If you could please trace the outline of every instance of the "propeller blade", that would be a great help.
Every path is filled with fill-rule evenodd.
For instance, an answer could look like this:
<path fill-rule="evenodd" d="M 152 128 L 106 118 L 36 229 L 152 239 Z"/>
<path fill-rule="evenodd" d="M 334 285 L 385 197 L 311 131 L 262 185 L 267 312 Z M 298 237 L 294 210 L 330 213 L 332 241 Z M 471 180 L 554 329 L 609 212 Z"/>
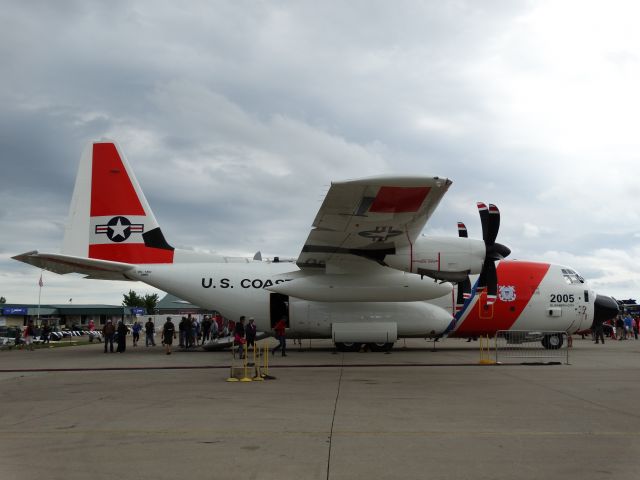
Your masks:
<path fill-rule="evenodd" d="M 484 262 L 483 267 L 479 276 L 477 285 L 477 289 L 479 292 L 486 289 L 487 287 L 486 267 L 487 261 L 485 258 L 485 264 Z"/>
<path fill-rule="evenodd" d="M 466 225 L 462 222 L 458 222 L 458 233 L 459 237 L 464 238 L 468 238 L 468 233 Z"/>
<path fill-rule="evenodd" d="M 485 262 L 484 269 L 486 273 L 487 285 L 487 304 L 492 304 L 496 302 L 497 296 L 497 273 L 495 263 L 491 260 L 487 261 L 489 262 Z"/>
<path fill-rule="evenodd" d="M 500 214 L 499 210 L 495 204 L 489 204 L 489 209 L 488 234 L 488 240 L 485 240 L 487 244 L 492 245 L 494 244 L 499 230 L 500 224 Z"/>
<path fill-rule="evenodd" d="M 485 204 L 481 202 L 477 202 L 477 209 L 478 207 L 480 217 L 483 237 L 485 244 L 489 243 L 488 242 L 489 228 L 489 209 Z"/>
<path fill-rule="evenodd" d="M 470 298 L 470 294 L 471 288 L 470 280 L 468 277 L 463 281 L 458 283 L 457 289 L 457 293 L 456 306 L 462 306 L 467 299 Z"/>
<path fill-rule="evenodd" d="M 497 274 L 495 264 L 493 260 L 487 257 L 484 262 L 478 281 L 477 289 L 479 293 L 486 290 L 487 294 L 487 304 L 495 303 L 497 296 Z"/>
<path fill-rule="evenodd" d="M 469 277 L 467 277 L 466 280 L 461 283 L 462 288 L 463 292 L 463 296 L 464 300 L 471 298 L 471 283 Z"/>
<path fill-rule="evenodd" d="M 499 230 L 500 222 L 500 212 L 496 205 L 490 203 L 488 207 L 483 202 L 477 202 L 477 206 L 479 211 L 481 222 L 484 243 L 488 246 L 494 245 Z"/>

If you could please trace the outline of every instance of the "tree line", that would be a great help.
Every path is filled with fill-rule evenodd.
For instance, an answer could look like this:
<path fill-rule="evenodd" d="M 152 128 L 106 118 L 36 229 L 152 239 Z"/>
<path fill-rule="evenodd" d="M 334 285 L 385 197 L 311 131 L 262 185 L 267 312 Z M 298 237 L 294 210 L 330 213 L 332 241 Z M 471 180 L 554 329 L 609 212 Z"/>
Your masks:
<path fill-rule="evenodd" d="M 159 298 L 157 293 L 151 294 L 145 294 L 143 297 L 131 289 L 129 292 L 123 295 L 123 301 L 121 305 L 131 307 L 138 307 L 145 308 L 146 312 L 150 314 L 154 313 L 158 302 Z"/>

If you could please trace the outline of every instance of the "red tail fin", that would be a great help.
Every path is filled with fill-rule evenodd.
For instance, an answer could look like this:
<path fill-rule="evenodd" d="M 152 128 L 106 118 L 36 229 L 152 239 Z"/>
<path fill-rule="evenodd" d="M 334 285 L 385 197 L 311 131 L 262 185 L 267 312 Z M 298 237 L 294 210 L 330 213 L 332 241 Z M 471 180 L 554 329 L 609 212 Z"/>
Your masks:
<path fill-rule="evenodd" d="M 77 255 L 85 250 L 83 255 L 92 258 L 137 264 L 154 263 L 173 263 L 174 249 L 167 243 L 139 185 L 126 160 L 114 142 L 95 142 L 83 155 L 76 182 L 69 221 L 65 238 L 65 252 Z"/>

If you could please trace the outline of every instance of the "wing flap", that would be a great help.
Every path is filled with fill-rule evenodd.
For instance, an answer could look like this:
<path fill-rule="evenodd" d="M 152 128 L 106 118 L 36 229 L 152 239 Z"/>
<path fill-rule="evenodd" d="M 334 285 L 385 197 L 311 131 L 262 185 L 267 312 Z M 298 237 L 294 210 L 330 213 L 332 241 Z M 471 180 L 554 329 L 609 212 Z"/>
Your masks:
<path fill-rule="evenodd" d="M 363 179 L 332 183 L 318 212 L 313 223 L 313 227 L 305 243 L 297 263 L 301 268 L 324 266 L 338 255 L 354 255 L 381 262 L 385 255 L 395 253 L 396 249 L 407 246 L 415 241 L 452 182 L 446 178 L 434 177 L 375 177 Z"/>
<path fill-rule="evenodd" d="M 40 253 L 37 251 L 31 251 L 12 257 L 14 259 L 55 273 L 62 274 L 77 273 L 85 275 L 87 278 L 111 280 L 132 280 L 125 274 L 135 266 L 130 264 L 104 260 L 99 260 L 60 254 Z"/>

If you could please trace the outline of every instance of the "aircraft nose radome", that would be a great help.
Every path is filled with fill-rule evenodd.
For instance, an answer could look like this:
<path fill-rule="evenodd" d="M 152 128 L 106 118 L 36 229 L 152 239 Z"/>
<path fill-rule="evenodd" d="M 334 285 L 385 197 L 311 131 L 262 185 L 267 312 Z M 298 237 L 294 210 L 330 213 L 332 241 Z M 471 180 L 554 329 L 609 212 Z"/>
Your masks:
<path fill-rule="evenodd" d="M 615 317 L 619 312 L 619 308 L 618 304 L 616 300 L 609 296 L 601 295 L 596 295 L 594 306 L 594 324 L 603 322 L 610 319 Z"/>

